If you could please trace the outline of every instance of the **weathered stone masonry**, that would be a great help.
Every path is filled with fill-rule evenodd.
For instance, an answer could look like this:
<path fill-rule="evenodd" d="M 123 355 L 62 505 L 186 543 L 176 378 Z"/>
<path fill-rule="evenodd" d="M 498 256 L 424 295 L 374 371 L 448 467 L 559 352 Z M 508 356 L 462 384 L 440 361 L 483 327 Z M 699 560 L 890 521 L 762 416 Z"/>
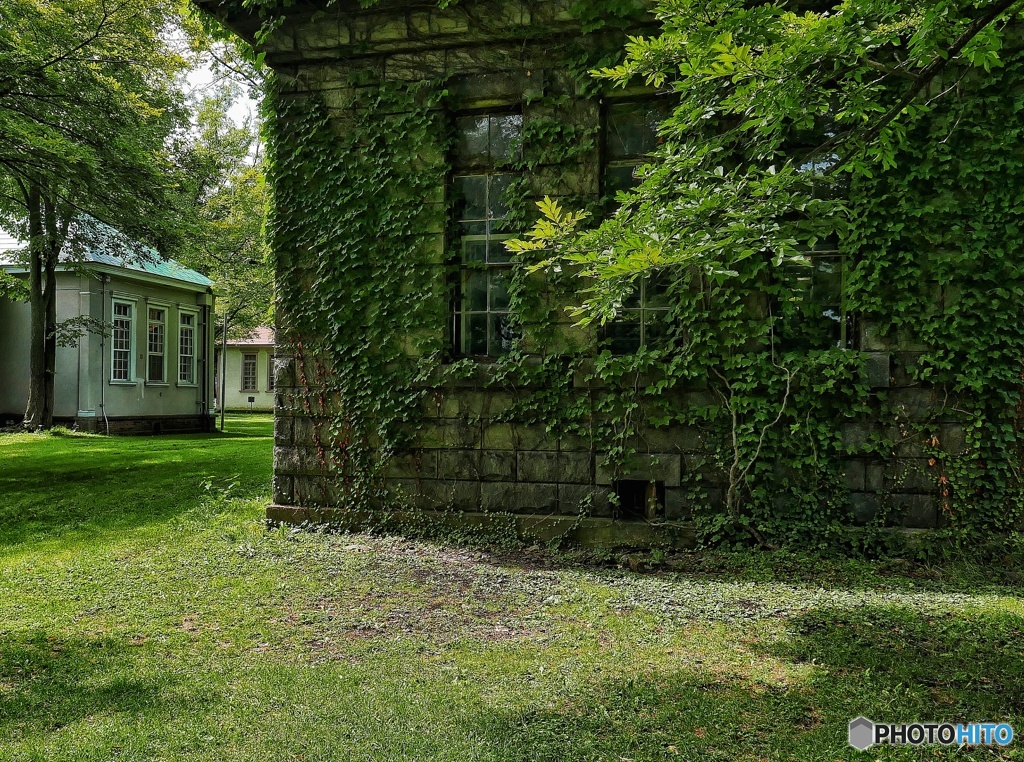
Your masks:
<path fill-rule="evenodd" d="M 691 537 L 685 475 L 703 467 L 701 434 L 696 428 L 680 427 L 642 431 L 636 442 L 638 453 L 627 473 L 614 475 L 585 438 L 548 434 L 543 425 L 497 422 L 493 418 L 513 402 L 511 391 L 488 384 L 488 366 L 481 365 L 476 378 L 433 391 L 424 407 L 416 450 L 389 463 L 386 487 L 425 508 L 476 515 L 502 511 L 529 516 L 519 526 L 543 535 L 542 516 L 550 534 L 568 526 L 584 506 L 590 507 L 579 538 L 640 543 L 650 539 L 636 522 L 615 521 L 609 498 L 615 480 L 655 481 L 663 506 L 657 522 L 681 543 Z M 600 122 L 599 100 L 578 93 L 568 73 L 551 68 L 551 49 L 567 38 L 579 39 L 581 34 L 567 2 L 471 2 L 441 11 L 429 3 L 390 2 L 366 12 L 346 2 L 318 17 L 297 9 L 262 47 L 290 98 L 314 92 L 331 108 L 341 102 L 354 72 L 366 70 L 388 82 L 450 77 L 450 107 L 454 112 L 478 109 L 520 107 L 525 121 L 552 117 L 593 128 Z M 330 520 L 336 495 L 324 487 L 313 422 L 295 405 L 296 365 L 291 348 L 279 342 L 276 366 L 279 399 L 275 427 L 275 474 L 270 518 L 287 521 Z M 844 463 L 852 513 L 861 522 L 875 515 L 883 501 L 898 508 L 905 527 L 925 528 L 939 525 L 937 475 L 922 452 L 921 441 L 899 431 L 900 421 L 891 421 L 897 456 L 883 461 L 854 455 Z M 938 402 L 930 390 L 914 387 L 907 373 L 924 348 L 912 343 L 881 340 L 865 325 L 858 327 L 860 350 L 867 352 L 872 385 L 888 394 L 910 422 L 927 418 Z M 543 165 L 527 175 L 531 197 L 599 196 L 600 158 L 596 150 L 573 171 L 548 171 Z M 435 249 L 441 285 L 447 248 L 443 198 L 446 175 L 440 171 L 437 197 L 423 200 L 438 206 Z M 882 428 L 880 424 L 856 424 L 843 431 L 852 451 Z M 952 420 L 941 426 L 941 445 L 955 452 L 964 434 Z M 567 96 L 557 111 L 530 103 L 538 93 L 560 92 Z M 585 330 L 566 324 L 561 334 L 568 348 L 592 340 Z M 720 476 L 710 475 L 705 499 L 720 504 L 724 490 Z M 707 404 L 706 392 L 675 392 L 678 405 Z M 251 18 L 227 18 L 229 25 L 250 38 L 257 25 Z M 593 391 L 577 377 L 573 393 L 588 399 Z M 427 161 L 438 158 L 418 156 L 409 161 Z M 423 329 L 445 331 L 445 325 Z"/>

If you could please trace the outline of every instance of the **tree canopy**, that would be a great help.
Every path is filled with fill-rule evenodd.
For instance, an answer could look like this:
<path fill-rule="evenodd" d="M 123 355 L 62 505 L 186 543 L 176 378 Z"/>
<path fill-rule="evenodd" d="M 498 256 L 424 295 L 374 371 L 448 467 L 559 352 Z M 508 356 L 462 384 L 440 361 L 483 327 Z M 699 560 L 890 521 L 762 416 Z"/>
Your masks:
<path fill-rule="evenodd" d="M 10 0 L 0 10 L 0 214 L 9 227 L 29 238 L 27 206 L 30 187 L 37 187 L 50 205 L 61 208 L 63 220 L 83 212 L 130 233 L 152 239 L 165 217 L 164 193 L 169 185 L 167 138 L 186 118 L 182 95 L 177 83 L 187 61 L 167 44 L 162 34 L 172 24 L 176 10 L 173 3 L 136 0 L 114 3 L 103 0 Z"/>
<path fill-rule="evenodd" d="M 843 191 L 852 176 L 871 177 L 892 168 L 910 130 L 951 97 L 956 97 L 973 73 L 1002 67 L 1001 54 L 1022 4 L 1016 0 L 845 0 L 841 2 L 744 2 L 740 0 L 660 0 L 655 11 L 663 27 L 657 36 L 631 39 L 623 64 L 594 73 L 614 87 L 644 82 L 675 99 L 675 112 L 661 127 L 663 147 L 637 191 L 625 197 L 621 210 L 592 232 L 572 240 L 584 219 L 548 213 L 526 248 L 553 248 L 557 257 L 582 268 L 593 280 L 581 316 L 608 318 L 638 275 L 669 265 L 700 263 L 711 273 L 729 273 L 736 262 L 759 252 L 770 252 L 778 263 L 842 228 L 848 214 Z"/>
<path fill-rule="evenodd" d="M 196 103 L 193 128 L 177 148 L 175 157 L 178 176 L 177 202 L 183 211 L 183 221 L 172 253 L 183 263 L 206 274 L 215 281 L 218 298 L 218 313 L 227 319 L 230 330 L 239 335 L 270 322 L 273 280 L 266 229 L 270 194 L 264 171 L 264 156 L 257 126 L 251 119 L 236 124 L 228 115 L 231 104 L 238 95 L 237 84 L 217 85 Z"/>

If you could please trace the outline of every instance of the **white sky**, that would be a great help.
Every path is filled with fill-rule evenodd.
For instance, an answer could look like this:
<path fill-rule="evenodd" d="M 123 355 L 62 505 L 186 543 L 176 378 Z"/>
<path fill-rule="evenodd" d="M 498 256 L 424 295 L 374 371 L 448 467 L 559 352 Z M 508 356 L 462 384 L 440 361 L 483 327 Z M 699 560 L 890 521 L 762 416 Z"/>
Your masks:
<path fill-rule="evenodd" d="M 255 118 L 258 111 L 258 101 L 249 98 L 247 90 L 243 88 L 238 99 L 227 113 L 234 122 L 240 124 L 247 118 Z M 208 67 L 192 69 L 188 74 L 187 79 L 188 92 L 190 95 L 201 96 L 204 90 L 210 88 L 214 81 L 214 74 Z"/>

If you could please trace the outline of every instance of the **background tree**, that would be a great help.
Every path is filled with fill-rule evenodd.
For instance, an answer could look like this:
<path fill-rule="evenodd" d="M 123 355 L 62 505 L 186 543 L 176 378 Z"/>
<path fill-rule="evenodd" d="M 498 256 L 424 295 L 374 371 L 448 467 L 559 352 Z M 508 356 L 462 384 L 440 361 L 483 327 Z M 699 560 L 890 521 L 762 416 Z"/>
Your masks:
<path fill-rule="evenodd" d="M 8 0 L 0 6 L 0 221 L 29 243 L 26 258 L 31 309 L 30 391 L 24 424 L 31 428 L 52 425 L 56 342 L 57 338 L 55 273 L 59 257 L 89 245 L 84 227 L 74 224 L 85 215 L 108 224 L 132 238 L 155 241 L 173 225 L 174 206 L 169 205 L 169 139 L 184 121 L 183 98 L 178 80 L 186 61 L 168 45 L 163 35 L 173 24 L 177 11 L 172 3 L 149 0 Z"/>
<path fill-rule="evenodd" d="M 178 204 L 187 213 L 173 252 L 179 261 L 202 272 L 215 281 L 218 300 L 219 325 L 227 324 L 234 335 L 243 335 L 258 326 L 272 323 L 271 310 L 273 278 L 266 229 L 270 195 L 264 172 L 264 159 L 256 121 L 250 117 L 237 124 L 229 115 L 232 105 L 240 96 L 239 82 L 227 80 L 215 83 L 196 105 L 192 130 L 184 137 L 176 152 L 176 164 L 180 179 L 178 186 Z"/>

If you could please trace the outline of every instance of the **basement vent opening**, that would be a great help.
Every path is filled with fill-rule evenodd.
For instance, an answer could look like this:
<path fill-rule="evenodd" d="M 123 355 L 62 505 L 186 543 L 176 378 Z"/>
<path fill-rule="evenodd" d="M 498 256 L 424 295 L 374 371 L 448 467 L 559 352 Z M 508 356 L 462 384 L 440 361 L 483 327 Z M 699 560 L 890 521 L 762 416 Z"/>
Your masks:
<path fill-rule="evenodd" d="M 613 487 L 618 503 L 614 511 L 614 518 L 618 520 L 633 521 L 653 520 L 664 516 L 665 492 L 665 483 L 661 481 L 637 480 L 618 480 L 613 483 Z"/>

